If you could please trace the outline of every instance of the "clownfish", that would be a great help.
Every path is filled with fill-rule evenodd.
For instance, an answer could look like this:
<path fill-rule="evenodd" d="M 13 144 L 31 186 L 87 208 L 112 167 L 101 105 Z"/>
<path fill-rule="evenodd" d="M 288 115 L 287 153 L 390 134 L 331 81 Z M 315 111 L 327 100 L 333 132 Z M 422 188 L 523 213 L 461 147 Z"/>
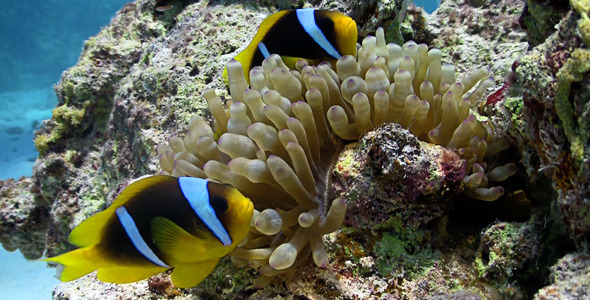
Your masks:
<path fill-rule="evenodd" d="M 356 55 L 357 29 L 356 21 L 339 12 L 333 11 L 315 10 L 311 8 L 306 9 L 286 10 L 280 11 L 269 16 L 262 22 L 258 31 L 248 46 L 234 58 L 242 64 L 246 79 L 249 83 L 249 71 L 252 67 L 261 65 L 262 61 L 271 54 L 278 54 L 289 68 L 294 69 L 296 62 L 301 59 L 313 64 L 325 61 L 334 61 L 345 55 Z M 227 80 L 227 70 L 224 70 L 223 77 Z"/>
<path fill-rule="evenodd" d="M 182 288 L 196 286 L 211 273 L 221 258 L 233 250 L 245 237 L 250 229 L 250 224 L 253 213 L 253 203 L 230 185 L 213 182 L 198 178 L 156 175 L 132 183 L 116 198 L 112 205 L 105 210 L 92 216 L 73 229 L 68 238 L 70 243 L 82 248 L 44 260 L 60 264 L 56 277 L 62 281 L 71 281 L 96 270 L 98 279 L 106 282 L 127 283 L 142 280 L 172 268 L 171 280 L 176 286 Z"/>

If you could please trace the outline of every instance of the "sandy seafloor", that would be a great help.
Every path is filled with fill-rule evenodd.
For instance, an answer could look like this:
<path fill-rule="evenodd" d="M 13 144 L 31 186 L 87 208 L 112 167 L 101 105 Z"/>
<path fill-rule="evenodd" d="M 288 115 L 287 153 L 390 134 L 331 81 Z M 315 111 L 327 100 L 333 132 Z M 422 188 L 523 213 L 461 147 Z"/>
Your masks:
<path fill-rule="evenodd" d="M 0 92 L 0 180 L 25 176 L 31 176 L 34 163 L 38 153 L 33 143 L 33 132 L 43 121 L 51 117 L 51 112 L 57 102 L 52 86 L 45 83 L 47 78 L 42 83 L 30 82 L 23 83 L 31 88 L 12 90 L 10 84 L 13 79 L 0 78 L 1 87 Z M 19 251 L 9 252 L 0 246 L 0 300 L 5 299 L 51 299 L 52 289 L 59 281 L 53 277 L 55 270 L 47 267 L 47 263 L 26 260 Z M 114 15 L 117 7 L 121 7 L 127 0 L 109 0 L 113 3 L 110 7 L 110 15 L 105 8 L 103 16 L 93 15 L 97 20 L 94 31 L 86 36 L 86 38 L 98 32 L 100 27 Z M 60 63 L 73 66 L 81 48 L 83 39 L 71 49 L 59 49 L 64 52 L 69 52 Z M 432 12 L 436 7 L 439 0 L 415 0 L 416 5 L 424 5 L 425 11 Z M 14 74 L 26 78 L 39 78 L 30 74 Z M 55 82 L 59 79 L 59 73 L 55 73 L 49 80 Z M 88 31 L 88 26 L 82 29 Z M 20 54 L 14 53 L 15 57 Z"/>

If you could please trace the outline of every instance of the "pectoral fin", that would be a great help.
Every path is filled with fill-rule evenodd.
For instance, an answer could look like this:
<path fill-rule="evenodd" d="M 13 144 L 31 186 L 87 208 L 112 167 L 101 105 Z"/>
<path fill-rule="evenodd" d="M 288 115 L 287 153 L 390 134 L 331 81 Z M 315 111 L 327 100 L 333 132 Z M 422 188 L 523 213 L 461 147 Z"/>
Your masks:
<path fill-rule="evenodd" d="M 187 288 L 192 287 L 197 285 L 207 277 L 213 270 L 219 261 L 220 257 L 208 260 L 197 263 L 189 264 L 184 264 L 176 266 L 173 271 L 171 278 L 174 284 L 175 285 L 180 288 Z"/>
<path fill-rule="evenodd" d="M 170 220 L 162 217 L 156 217 L 152 220 L 151 229 L 151 233 L 153 241 L 158 248 L 164 255 L 167 262 L 172 266 L 205 260 L 210 258 L 217 247 L 213 246 L 213 242 L 219 243 L 213 236 L 205 238 L 199 238 L 192 235 Z"/>

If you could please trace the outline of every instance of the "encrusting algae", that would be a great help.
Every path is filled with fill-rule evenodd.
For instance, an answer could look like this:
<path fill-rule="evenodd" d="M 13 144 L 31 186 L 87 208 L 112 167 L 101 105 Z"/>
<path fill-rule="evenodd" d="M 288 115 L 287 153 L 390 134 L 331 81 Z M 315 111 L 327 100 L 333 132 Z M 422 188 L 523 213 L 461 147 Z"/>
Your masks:
<path fill-rule="evenodd" d="M 375 37 L 370 36 L 364 39 L 355 56 L 346 55 L 337 60 L 333 69 L 330 63 L 312 65 L 302 59 L 296 63 L 297 70 L 289 70 L 279 55 L 269 55 L 262 63 L 249 71 L 249 85 L 240 62 L 232 60 L 226 64 L 231 98 L 224 106 L 213 89 L 205 90 L 203 95 L 215 120 L 215 133 L 202 116 L 196 116 L 191 119 L 186 137 L 171 137 L 168 143 L 157 146 L 163 174 L 208 178 L 230 184 L 253 201 L 255 210 L 249 234 L 237 249 L 230 254 L 235 265 L 258 268 L 261 275 L 254 284 L 260 286 L 270 281 L 272 276 L 292 270 L 306 259 L 310 252 L 316 265 L 324 268 L 329 261 L 321 237 L 338 229 L 344 218 L 346 204 L 343 199 L 327 200 L 328 174 L 344 143 L 356 140 L 364 133 L 388 122 L 399 123 L 422 140 L 453 149 L 467 162 L 468 174 L 464 180 L 464 193 L 477 200 L 494 201 L 503 194 L 502 186 L 490 186 L 490 182 L 501 182 L 516 173 L 516 166 L 511 163 L 488 170 L 484 160 L 509 147 L 509 142 L 494 135 L 493 128 L 477 119 L 471 108 L 479 103 L 486 90 L 494 84 L 486 68 L 480 68 L 457 83 L 454 65 L 441 63 L 441 51 L 410 41 L 401 46 L 394 44 L 386 45 L 383 30 L 379 28 Z"/>

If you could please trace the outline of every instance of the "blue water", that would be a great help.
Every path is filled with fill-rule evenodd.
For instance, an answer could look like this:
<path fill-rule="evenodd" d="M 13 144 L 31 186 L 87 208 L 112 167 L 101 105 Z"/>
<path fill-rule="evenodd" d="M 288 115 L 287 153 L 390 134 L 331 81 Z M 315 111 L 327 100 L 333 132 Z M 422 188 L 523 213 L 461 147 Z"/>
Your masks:
<path fill-rule="evenodd" d="M 429 14 L 433 12 L 440 4 L 440 0 L 413 0 L 413 3 L 417 6 L 422 6 L 425 12 L 429 13 Z"/>
<path fill-rule="evenodd" d="M 32 141 L 34 129 L 44 120 L 51 118 L 51 110 L 55 107 L 57 100 L 52 87 L 59 79 L 62 71 L 76 64 L 84 41 L 90 36 L 95 35 L 128 0 L 78 1 L 50 0 L 29 0 L 27 1 L 3 1 L 3 6 L 0 12 L 0 60 L 3 64 L 0 68 L 0 146 L 0 179 L 15 178 L 22 176 L 31 176 L 33 164 L 38 155 Z M 51 276 L 54 271 L 47 268 L 45 263 L 37 262 L 27 262 L 19 252 L 10 253 L 0 248 L 0 299 L 51 299 L 51 288 L 59 282 Z M 439 0 L 413 0 L 417 6 L 422 6 L 429 14 L 438 6 Z"/>
<path fill-rule="evenodd" d="M 59 79 L 62 71 L 76 64 L 82 48 L 83 41 L 99 32 L 101 26 L 107 25 L 113 15 L 129 0 L 79 1 L 49 0 L 30 0 L 26 1 L 3 1 L 3 8 L 0 12 L 0 60 L 3 64 L 0 68 L 0 145 L 5 146 L 0 148 L 0 179 L 13 178 L 31 175 L 33 162 L 38 155 L 32 141 L 34 128 L 43 120 L 51 117 L 51 110 L 57 103 L 52 87 Z"/>
<path fill-rule="evenodd" d="M 55 107 L 57 100 L 52 87 L 59 79 L 62 71 L 76 64 L 84 42 L 89 36 L 96 35 L 128 0 L 104 0 L 100 1 L 82 0 L 30 0 L 26 1 L 2 1 L 3 5 L 0 14 L 0 123 L 0 179 L 14 178 L 31 175 L 34 161 L 38 155 L 33 143 L 33 131 L 42 121 L 51 117 L 51 110 Z M 55 270 L 46 268 L 46 263 L 26 261 L 20 252 L 9 253 L 0 247 L 0 299 L 51 299 L 51 290 L 58 281 L 53 276 Z"/>

